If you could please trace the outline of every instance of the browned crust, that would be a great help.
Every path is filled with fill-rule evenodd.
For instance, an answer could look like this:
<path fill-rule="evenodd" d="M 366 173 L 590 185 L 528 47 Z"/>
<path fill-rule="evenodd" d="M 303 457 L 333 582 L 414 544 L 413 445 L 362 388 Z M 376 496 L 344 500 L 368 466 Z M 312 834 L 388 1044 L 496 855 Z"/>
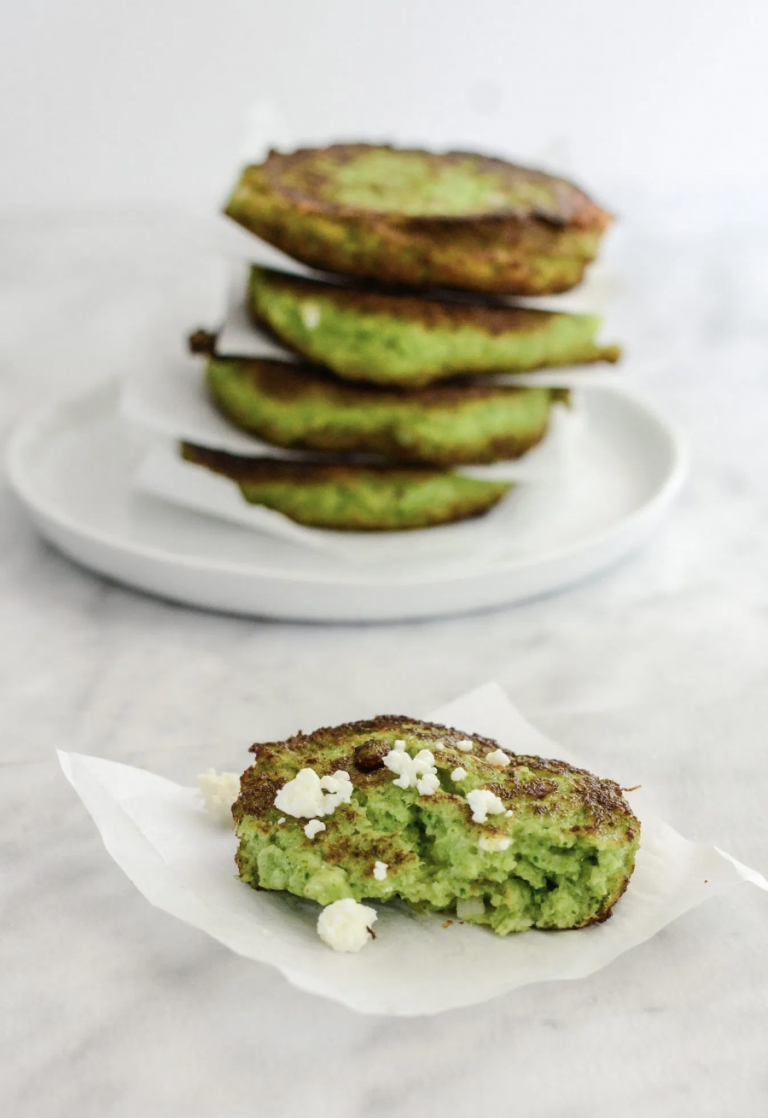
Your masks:
<path fill-rule="evenodd" d="M 433 741 L 438 735 L 443 741 L 471 739 L 476 743 L 487 746 L 490 752 L 499 748 L 498 741 L 479 735 L 471 734 L 438 724 L 397 715 L 379 715 L 367 720 L 345 723 L 332 727 L 321 727 L 307 735 L 300 731 L 296 735 L 279 742 L 254 743 L 249 750 L 254 753 L 263 748 L 302 748 L 316 742 L 319 737 L 343 739 L 348 736 L 366 733 L 398 731 L 408 726 L 409 736 L 417 740 Z"/>
<path fill-rule="evenodd" d="M 214 356 L 216 349 L 217 335 L 214 333 L 201 328 L 192 332 L 188 337 L 187 341 L 189 352 L 196 355 Z"/>
<path fill-rule="evenodd" d="M 482 761 L 484 755 L 500 748 L 497 741 L 475 733 L 469 733 L 442 725 L 395 715 L 380 715 L 371 719 L 342 724 L 334 727 L 323 727 L 309 734 L 300 732 L 281 742 L 253 743 L 250 752 L 279 749 L 305 749 L 309 746 L 343 742 L 345 738 L 365 734 L 407 731 L 409 737 L 427 743 L 440 739 L 445 747 L 455 746 L 458 741 L 470 739 L 481 748 L 478 755 Z M 595 776 L 587 770 L 573 766 L 562 760 L 542 758 L 532 755 L 510 753 L 516 768 L 527 767 L 540 773 L 578 776 L 580 795 L 594 822 L 580 830 L 593 831 L 608 818 L 618 813 L 635 818 L 617 782 Z M 555 782 L 537 775 L 532 781 L 520 782 L 512 774 L 504 780 L 487 785 L 503 800 L 525 795 L 541 801 L 558 788 Z"/>
<path fill-rule="evenodd" d="M 289 363 L 272 359 L 227 357 L 214 360 L 239 364 L 244 377 L 248 379 L 262 392 L 276 399 L 292 400 L 298 398 L 310 387 L 316 386 L 330 390 L 334 396 L 352 404 L 360 403 L 383 404 L 393 403 L 438 407 L 516 395 L 527 390 L 525 385 L 495 384 L 491 378 L 458 376 L 423 388 L 399 388 L 364 382 L 342 381 L 319 365 Z"/>
<path fill-rule="evenodd" d="M 314 482 L 344 482 L 365 472 L 374 475 L 385 475 L 388 479 L 405 482 L 412 480 L 422 480 L 430 476 L 438 476 L 445 471 L 417 464 L 406 466 L 389 463 L 362 466 L 331 455 L 297 461 L 263 457 L 249 457 L 197 446 L 189 443 L 181 443 L 181 456 L 187 461 L 226 475 L 239 484 L 258 484 L 274 482 L 289 482 L 299 484 L 306 484 Z"/>
<path fill-rule="evenodd" d="M 375 288 L 355 287 L 291 275 L 260 266 L 257 270 L 267 275 L 269 284 L 287 290 L 295 297 L 323 297 L 332 299 L 335 304 L 345 310 L 353 310 L 368 314 L 381 314 L 420 323 L 427 328 L 455 330 L 467 327 L 472 327 L 493 337 L 508 333 L 529 333 L 541 329 L 549 320 L 562 316 L 555 312 L 508 305 L 500 302 L 455 300 L 444 298 L 418 296 L 402 291 L 385 291 Z M 251 301 L 250 310 L 262 326 L 262 321 Z"/>
<path fill-rule="evenodd" d="M 503 800 L 511 800 L 523 796 L 540 802 L 557 790 L 557 783 L 540 774 L 578 776 L 579 797 L 592 818 L 590 823 L 572 829 L 584 833 L 594 832 L 610 818 L 622 815 L 637 823 L 636 819 L 616 781 L 596 776 L 565 761 L 523 754 L 509 754 L 515 768 L 502 779 L 493 779 L 485 786 Z M 306 764 L 319 764 L 322 760 L 322 751 L 332 745 L 343 745 L 344 739 L 377 733 L 401 732 L 427 745 L 439 739 L 444 748 L 456 747 L 457 742 L 470 737 L 477 748 L 472 757 L 481 760 L 500 746 L 494 739 L 448 727 L 436 722 L 427 722 L 393 714 L 380 714 L 375 718 L 317 729 L 310 733 L 299 732 L 283 741 L 255 742 L 250 751 L 260 759 L 265 759 L 276 751 L 306 751 L 316 749 L 318 757 L 305 757 Z M 378 764 L 366 768 L 358 766 L 354 749 L 348 757 L 334 759 L 333 764 L 337 767 L 344 764 L 357 770 L 359 780 L 376 782 L 381 776 Z M 249 781 L 257 778 L 253 767 L 245 775 L 239 811 L 249 811 Z M 518 780 L 518 773 L 521 768 L 529 768 L 538 774 L 531 780 Z M 538 813 L 547 814 L 548 807 L 542 803 Z"/>
<path fill-rule="evenodd" d="M 576 184 L 535 169 L 511 163 L 501 158 L 468 152 L 454 151 L 436 153 L 415 149 L 399 149 L 387 144 L 341 143 L 322 148 L 304 148 L 287 154 L 271 151 L 263 166 L 263 173 L 271 189 L 302 211 L 326 214 L 334 217 L 376 220 L 385 215 L 388 223 L 414 227 L 428 227 L 436 232 L 441 227 L 535 220 L 559 227 L 570 225 L 577 228 L 603 231 L 611 223 L 611 216 L 594 202 Z M 483 211 L 459 215 L 405 215 L 389 211 L 378 211 L 340 204 L 318 194 L 332 179 L 314 166 L 316 156 L 331 157 L 343 164 L 363 154 L 379 150 L 418 154 L 422 160 L 435 166 L 474 160 L 479 171 L 493 172 L 510 189 L 522 181 L 551 186 L 555 199 L 549 204 L 536 203 L 518 206 L 506 206 L 490 212 Z M 298 170 L 304 173 L 303 185 L 289 185 L 285 180 L 286 174 Z"/>
<path fill-rule="evenodd" d="M 440 740 L 449 747 L 464 739 L 470 739 L 481 748 L 481 756 L 501 748 L 496 740 L 442 725 L 395 715 L 380 715 L 371 719 L 320 728 L 309 734 L 300 732 L 281 742 L 254 743 L 250 748 L 251 753 L 273 748 L 300 749 L 325 741 L 342 741 L 347 737 L 365 734 L 395 732 L 406 729 L 410 738 L 426 742 Z M 562 760 L 544 758 L 532 755 L 509 753 L 516 767 L 524 767 L 560 775 L 568 774 L 581 777 L 579 787 L 583 790 L 585 803 L 598 825 L 613 813 L 633 814 L 623 796 L 621 788 L 616 782 L 595 776 L 587 770 L 573 766 Z M 504 800 L 523 793 L 537 799 L 544 798 L 557 788 L 556 783 L 536 776 L 533 781 L 520 783 L 514 779 L 488 786 Z"/>

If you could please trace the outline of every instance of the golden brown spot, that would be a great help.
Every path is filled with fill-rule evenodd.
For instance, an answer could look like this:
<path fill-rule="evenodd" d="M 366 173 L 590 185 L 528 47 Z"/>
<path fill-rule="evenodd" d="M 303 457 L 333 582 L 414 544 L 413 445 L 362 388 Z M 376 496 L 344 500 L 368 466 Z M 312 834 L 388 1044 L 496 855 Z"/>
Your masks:
<path fill-rule="evenodd" d="M 285 781 L 273 779 L 269 777 L 255 775 L 252 768 L 241 780 L 241 790 L 238 799 L 233 806 L 233 814 L 238 821 L 246 814 L 258 816 L 273 808 L 275 797 Z"/>
<path fill-rule="evenodd" d="M 371 739 L 355 747 L 353 754 L 355 767 L 362 772 L 369 773 L 383 766 L 384 758 L 390 750 L 387 743 L 380 740 Z"/>
<path fill-rule="evenodd" d="M 188 348 L 191 353 L 197 355 L 205 355 L 210 356 L 215 353 L 217 335 L 202 329 L 198 329 L 188 336 Z"/>

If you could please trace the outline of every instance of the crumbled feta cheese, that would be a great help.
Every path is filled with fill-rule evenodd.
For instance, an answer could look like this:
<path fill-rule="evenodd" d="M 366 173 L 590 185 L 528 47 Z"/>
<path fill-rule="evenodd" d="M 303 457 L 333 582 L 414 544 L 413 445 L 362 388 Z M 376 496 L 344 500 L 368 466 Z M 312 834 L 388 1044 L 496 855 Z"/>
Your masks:
<path fill-rule="evenodd" d="M 304 832 L 308 839 L 312 839 L 320 832 L 326 830 L 326 825 L 318 819 L 312 819 L 304 826 Z"/>
<path fill-rule="evenodd" d="M 293 780 L 287 782 L 277 793 L 274 803 L 277 808 L 296 818 L 312 818 L 332 814 L 339 804 L 350 802 L 353 790 L 349 773 L 339 770 L 331 776 L 319 777 L 312 768 L 306 768 L 301 770 Z"/>
<path fill-rule="evenodd" d="M 340 769 L 330 776 L 325 776 L 320 779 L 320 786 L 326 794 L 324 798 L 325 806 L 324 814 L 331 814 L 340 803 L 350 803 L 353 790 L 349 773 Z"/>
<path fill-rule="evenodd" d="M 462 751 L 467 752 L 472 751 L 474 747 L 474 743 L 469 739 L 465 739 L 456 743 L 456 748 Z"/>
<path fill-rule="evenodd" d="M 373 935 L 371 927 L 377 918 L 377 913 L 373 908 L 360 904 L 351 898 L 345 898 L 324 907 L 318 918 L 317 931 L 322 941 L 337 952 L 356 952 L 362 949 Z"/>
<path fill-rule="evenodd" d="M 395 742 L 395 748 L 384 757 L 384 765 L 397 775 L 393 783 L 399 787 L 405 789 L 413 786 L 417 787 L 421 794 L 433 794 L 439 786 L 434 756 L 430 750 L 423 749 L 413 758 L 405 751 L 405 743 Z M 434 777 L 434 781 L 424 781 L 419 778 Z"/>
<path fill-rule="evenodd" d="M 278 825 L 280 825 L 284 824 L 286 820 L 285 817 L 280 817 L 278 820 Z"/>
<path fill-rule="evenodd" d="M 488 754 L 485 758 L 486 762 L 497 768 L 504 768 L 510 764 L 510 756 L 500 749 L 498 749 Z"/>
<path fill-rule="evenodd" d="M 305 303 L 301 308 L 300 312 L 303 324 L 309 330 L 314 330 L 319 325 L 322 315 L 321 307 L 314 303 Z"/>
<path fill-rule="evenodd" d="M 318 776 L 311 768 L 305 768 L 299 772 L 295 778 L 289 781 L 278 791 L 274 802 L 276 807 L 294 817 L 315 817 L 324 813 L 324 797 Z"/>
<path fill-rule="evenodd" d="M 233 827 L 233 821 L 231 809 L 240 792 L 240 778 L 238 774 L 230 772 L 217 773 L 212 768 L 198 776 L 198 790 L 206 812 L 217 822 L 224 826 Z"/>
<path fill-rule="evenodd" d="M 439 778 L 437 773 L 429 772 L 416 781 L 416 787 L 419 793 L 424 796 L 433 795 L 440 787 Z"/>
<path fill-rule="evenodd" d="M 483 899 L 478 897 L 462 898 L 457 901 L 456 912 L 459 919 L 482 915 L 485 911 L 485 905 Z"/>
<path fill-rule="evenodd" d="M 462 766 L 458 766 L 451 774 L 451 779 L 456 782 L 463 780 L 467 775 L 467 771 Z"/>
<path fill-rule="evenodd" d="M 501 814 L 505 809 L 501 799 L 494 793 L 486 789 L 476 789 L 469 792 L 466 796 L 466 800 L 472 811 L 472 820 L 481 824 L 486 821 L 488 815 Z"/>
<path fill-rule="evenodd" d="M 399 739 L 394 742 L 393 749 L 399 752 L 406 752 L 406 741 Z"/>
<path fill-rule="evenodd" d="M 380 881 L 385 879 L 389 868 L 388 864 L 381 861 L 376 861 L 373 871 L 373 877 Z"/>
<path fill-rule="evenodd" d="M 514 814 L 512 809 L 508 809 L 507 811 L 506 809 L 505 815 L 506 817 L 510 817 Z"/>
<path fill-rule="evenodd" d="M 511 841 L 509 838 L 501 835 L 481 835 L 477 845 L 481 850 L 489 852 L 496 852 L 503 851 L 509 848 Z"/>

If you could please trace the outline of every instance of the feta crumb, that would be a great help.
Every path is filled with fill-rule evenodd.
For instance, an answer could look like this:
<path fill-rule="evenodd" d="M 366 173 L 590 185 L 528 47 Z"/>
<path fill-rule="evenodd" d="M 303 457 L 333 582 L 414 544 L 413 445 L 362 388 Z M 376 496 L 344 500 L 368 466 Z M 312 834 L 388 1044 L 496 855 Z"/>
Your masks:
<path fill-rule="evenodd" d="M 232 806 L 239 796 L 240 790 L 240 778 L 238 774 L 230 772 L 217 773 L 211 768 L 198 776 L 198 790 L 205 809 L 211 818 L 221 825 L 232 828 L 234 824 L 231 811 Z"/>
<path fill-rule="evenodd" d="M 510 756 L 500 749 L 498 749 L 488 754 L 485 758 L 486 762 L 497 768 L 504 768 L 510 764 Z"/>
<path fill-rule="evenodd" d="M 388 864 L 381 861 L 376 861 L 374 866 L 373 873 L 374 878 L 381 881 L 385 879 L 389 868 Z"/>
<path fill-rule="evenodd" d="M 467 752 L 472 751 L 474 747 L 474 743 L 469 739 L 465 739 L 456 743 L 456 748 L 462 751 Z"/>
<path fill-rule="evenodd" d="M 423 749 L 412 759 L 405 749 L 405 743 L 395 742 L 395 748 L 386 755 L 383 761 L 384 765 L 397 775 L 393 783 L 401 788 L 417 787 L 421 794 L 432 794 L 439 786 L 434 756 L 430 750 Z M 434 775 L 435 781 L 425 782 L 419 779 Z"/>
<path fill-rule="evenodd" d="M 351 898 L 344 898 L 323 908 L 317 920 L 317 932 L 322 941 L 334 950 L 340 952 L 356 952 L 362 949 L 373 935 L 371 927 L 377 918 L 377 913 L 373 908 L 360 904 Z"/>
<path fill-rule="evenodd" d="M 278 819 L 278 825 L 280 825 L 284 824 L 286 820 L 284 816 Z"/>
<path fill-rule="evenodd" d="M 483 899 L 478 897 L 471 897 L 459 899 L 456 906 L 456 912 L 459 919 L 482 915 L 485 911 L 485 905 Z"/>
<path fill-rule="evenodd" d="M 305 303 L 301 308 L 300 313 L 303 324 L 309 330 L 314 330 L 319 325 L 322 315 L 321 307 L 314 303 Z"/>
<path fill-rule="evenodd" d="M 399 752 L 406 752 L 406 741 L 399 739 L 394 742 L 393 749 Z"/>
<path fill-rule="evenodd" d="M 502 800 L 494 793 L 487 789 L 476 789 L 469 792 L 466 796 L 466 801 L 472 810 L 472 820 L 481 824 L 486 821 L 488 815 L 502 814 L 505 810 Z"/>
<path fill-rule="evenodd" d="M 463 780 L 467 775 L 467 770 L 460 766 L 458 766 L 451 774 L 451 779 L 456 782 Z"/>
<path fill-rule="evenodd" d="M 439 778 L 437 773 L 429 772 L 416 781 L 416 786 L 419 793 L 425 796 L 434 794 L 440 787 Z"/>
<path fill-rule="evenodd" d="M 349 773 L 340 769 L 330 776 L 325 776 L 320 779 L 320 787 L 328 794 L 324 797 L 325 803 L 325 810 L 322 814 L 331 814 L 339 804 L 350 802 L 353 790 Z"/>
<path fill-rule="evenodd" d="M 481 850 L 489 852 L 496 852 L 503 851 L 509 848 L 511 841 L 509 838 L 501 835 L 481 835 L 477 845 Z"/>
<path fill-rule="evenodd" d="M 350 803 L 353 787 L 349 774 L 343 771 L 338 771 L 331 776 L 319 777 L 312 768 L 306 768 L 301 770 L 293 780 L 289 781 L 280 789 L 275 797 L 274 803 L 277 808 L 294 817 L 313 818 L 332 814 L 340 803 Z"/>
<path fill-rule="evenodd" d="M 506 817 L 510 817 L 514 814 L 512 809 L 508 809 L 507 811 L 506 809 L 505 815 Z"/>
<path fill-rule="evenodd" d="M 318 819 L 312 819 L 304 826 L 304 832 L 308 839 L 312 839 L 320 832 L 326 830 L 326 825 Z"/>

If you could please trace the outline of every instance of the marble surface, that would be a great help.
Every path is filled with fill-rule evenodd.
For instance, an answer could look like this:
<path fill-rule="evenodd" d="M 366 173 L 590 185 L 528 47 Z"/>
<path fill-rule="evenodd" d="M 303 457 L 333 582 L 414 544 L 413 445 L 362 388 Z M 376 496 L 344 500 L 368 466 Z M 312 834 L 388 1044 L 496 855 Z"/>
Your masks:
<path fill-rule="evenodd" d="M 609 574 L 555 597 L 481 616 L 381 627 L 287 625 L 198 613 L 140 596 L 81 571 L 39 540 L 4 481 L 0 490 L 0 690 L 3 725 L 0 795 L 3 1033 L 0 1109 L 15 1118 L 249 1114 L 352 1118 L 476 1114 L 483 1107 L 528 1118 L 595 1118 L 620 1111 L 626 1118 L 763 1117 L 768 1106 L 765 1053 L 768 1036 L 768 899 L 747 885 L 696 910 L 590 979 L 531 987 L 481 1006 L 422 1020 L 367 1018 L 297 991 L 269 968 L 248 963 L 146 904 L 108 857 L 88 816 L 58 770 L 55 745 L 146 766 L 185 783 L 206 767 L 241 768 L 250 741 L 388 710 L 420 713 L 489 678 L 497 678 L 532 720 L 586 757 L 599 772 L 653 789 L 665 816 L 684 834 L 713 842 L 765 873 L 768 869 L 766 726 L 768 722 L 768 267 L 768 230 L 713 204 L 710 212 L 681 210 L 662 224 L 649 204 L 616 242 L 613 324 L 638 359 L 627 375 L 690 431 L 694 473 L 675 511 L 649 546 Z M 126 370 L 162 338 L 170 345 L 205 312 L 204 261 L 197 246 L 161 214 L 3 219 L 0 264 L 1 435 L 36 402 Z"/>

